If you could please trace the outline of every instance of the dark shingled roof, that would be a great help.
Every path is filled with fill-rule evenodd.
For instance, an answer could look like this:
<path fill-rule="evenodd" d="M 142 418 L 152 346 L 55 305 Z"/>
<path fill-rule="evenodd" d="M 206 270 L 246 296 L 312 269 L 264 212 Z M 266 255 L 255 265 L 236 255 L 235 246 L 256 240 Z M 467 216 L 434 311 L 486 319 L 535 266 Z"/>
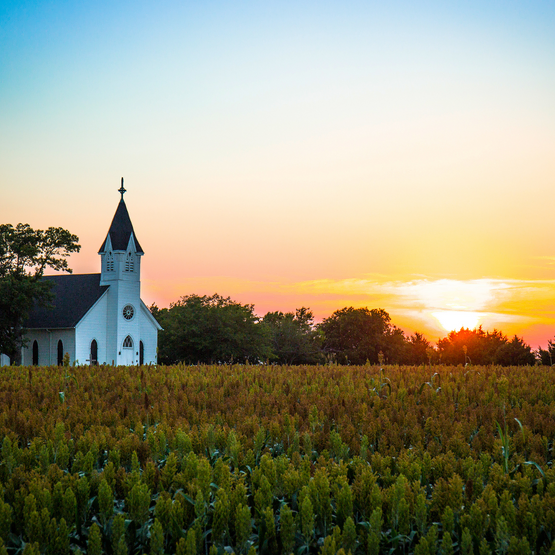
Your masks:
<path fill-rule="evenodd" d="M 53 308 L 42 307 L 36 306 L 24 324 L 25 328 L 74 328 L 87 312 L 110 286 L 100 286 L 100 280 L 101 274 L 83 274 L 81 275 L 67 275 L 45 276 L 41 279 L 51 282 L 54 296 L 52 303 Z"/>
<path fill-rule="evenodd" d="M 131 234 L 133 232 L 135 244 L 137 249 L 137 253 L 144 254 L 134 231 L 123 197 L 120 201 L 108 232 L 111 240 L 113 250 L 125 251 L 127 248 Z M 99 253 L 103 252 L 106 244 L 107 236 L 99 251 Z"/>

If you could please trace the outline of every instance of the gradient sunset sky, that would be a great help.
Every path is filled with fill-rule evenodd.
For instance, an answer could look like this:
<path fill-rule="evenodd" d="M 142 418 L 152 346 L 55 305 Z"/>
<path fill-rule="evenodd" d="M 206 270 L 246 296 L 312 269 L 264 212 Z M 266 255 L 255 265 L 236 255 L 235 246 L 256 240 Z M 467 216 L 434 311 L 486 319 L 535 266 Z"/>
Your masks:
<path fill-rule="evenodd" d="M 345 306 L 384 308 L 406 332 L 421 331 L 433 342 L 453 328 L 481 325 L 524 337 L 534 348 L 555 336 L 555 2 L 476 1 L 452 2 L 295 2 L 5 1 L 0 3 L 0 222 L 36 227 L 63 226 L 79 236 L 82 250 L 69 261 L 76 274 L 100 272 L 98 252 L 117 206 L 121 176 L 125 177 L 126 203 L 145 254 L 142 263 L 142 298 L 165 307 L 183 295 L 218 293 L 255 306 L 256 313 L 310 306 L 318 320 Z"/>

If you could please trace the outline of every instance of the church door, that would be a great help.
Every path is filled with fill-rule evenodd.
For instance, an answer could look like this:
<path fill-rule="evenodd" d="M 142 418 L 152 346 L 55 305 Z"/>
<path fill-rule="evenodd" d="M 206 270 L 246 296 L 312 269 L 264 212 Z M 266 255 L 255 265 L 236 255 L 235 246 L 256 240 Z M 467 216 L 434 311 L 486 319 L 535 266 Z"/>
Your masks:
<path fill-rule="evenodd" d="M 98 346 L 97 341 L 93 339 L 91 343 L 90 354 L 90 365 L 97 365 L 98 363 Z"/>
<path fill-rule="evenodd" d="M 123 344 L 121 364 L 124 365 L 134 365 L 134 346 L 133 339 L 128 335 L 124 340 Z"/>

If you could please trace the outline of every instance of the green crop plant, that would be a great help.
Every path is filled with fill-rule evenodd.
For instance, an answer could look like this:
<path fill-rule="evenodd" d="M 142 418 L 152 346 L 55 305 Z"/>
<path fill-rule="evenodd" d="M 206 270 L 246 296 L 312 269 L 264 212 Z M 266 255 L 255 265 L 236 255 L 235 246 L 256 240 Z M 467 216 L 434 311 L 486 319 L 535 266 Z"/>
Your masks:
<path fill-rule="evenodd" d="M 380 397 L 382 389 L 387 388 L 390 396 L 392 391 L 391 386 L 391 380 L 385 376 L 383 368 L 380 368 L 379 374 L 379 378 L 376 383 L 373 377 L 370 382 L 371 387 L 369 391 Z"/>
<path fill-rule="evenodd" d="M 440 382 L 441 381 L 441 377 L 439 373 L 435 372 L 436 373 L 433 373 L 429 381 L 424 382 L 420 385 L 419 390 L 420 395 L 426 386 L 429 386 L 432 391 L 437 394 L 441 391 L 441 386 L 436 386 L 434 382 L 436 379 Z"/>
<path fill-rule="evenodd" d="M 437 364 L 432 375 L 428 366 L 309 366 L 291 367 L 243 365 L 128 367 L 32 368 L 0 368 L 0 537 L 9 555 L 36 549 L 38 553 L 66 552 L 147 553 L 249 554 L 314 553 L 454 553 L 548 552 L 555 537 L 555 495 L 552 440 L 555 436 L 555 387 L 549 367 L 512 368 L 490 367 L 447 367 Z M 65 403 L 59 401 L 60 381 L 68 375 Z"/>

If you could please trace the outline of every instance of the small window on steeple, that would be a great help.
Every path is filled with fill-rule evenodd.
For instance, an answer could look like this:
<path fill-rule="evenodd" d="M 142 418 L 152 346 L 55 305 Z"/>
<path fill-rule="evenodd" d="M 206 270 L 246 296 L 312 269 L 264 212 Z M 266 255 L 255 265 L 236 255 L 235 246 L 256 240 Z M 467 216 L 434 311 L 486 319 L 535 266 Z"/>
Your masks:
<path fill-rule="evenodd" d="M 110 272 L 114 271 L 114 259 L 111 251 L 109 253 L 106 260 L 106 271 Z"/>
<path fill-rule="evenodd" d="M 126 259 L 125 266 L 125 271 L 128 272 L 133 272 L 134 270 L 134 258 L 132 253 L 128 252 Z"/>

